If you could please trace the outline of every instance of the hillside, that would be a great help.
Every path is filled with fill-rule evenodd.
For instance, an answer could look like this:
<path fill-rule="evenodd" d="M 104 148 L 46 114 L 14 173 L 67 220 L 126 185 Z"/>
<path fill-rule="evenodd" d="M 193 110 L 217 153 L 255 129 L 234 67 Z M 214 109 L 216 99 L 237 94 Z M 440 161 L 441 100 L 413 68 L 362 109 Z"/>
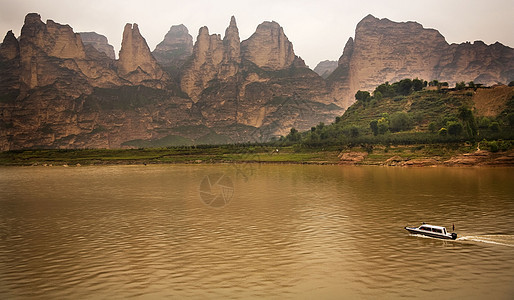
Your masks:
<path fill-rule="evenodd" d="M 417 80 L 406 79 L 392 84 L 386 83 L 378 86 L 372 94 L 360 91 L 356 94 L 357 102 L 348 108 L 344 114 L 329 125 L 321 123 L 305 132 L 298 132 L 294 127 L 282 141 L 311 146 L 366 143 L 387 145 L 392 144 L 405 144 L 470 141 L 493 140 L 501 139 L 508 140 L 514 139 L 514 87 L 510 86 L 480 87 L 481 88 L 461 86 L 457 89 L 444 89 L 432 87 L 425 87 L 415 91 L 412 84 L 406 91 L 401 91 L 403 84 Z M 379 91 L 392 94 L 385 97 Z"/>

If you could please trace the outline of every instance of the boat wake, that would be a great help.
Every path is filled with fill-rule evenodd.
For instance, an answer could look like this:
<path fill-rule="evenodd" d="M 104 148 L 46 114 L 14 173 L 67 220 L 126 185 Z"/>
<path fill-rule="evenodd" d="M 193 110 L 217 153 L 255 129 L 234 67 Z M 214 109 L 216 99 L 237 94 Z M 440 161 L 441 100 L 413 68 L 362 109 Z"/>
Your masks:
<path fill-rule="evenodd" d="M 474 235 L 458 237 L 456 241 L 469 241 L 483 243 L 494 244 L 506 246 L 510 247 L 514 247 L 514 235 L 503 235 L 496 234 L 492 235 Z"/>

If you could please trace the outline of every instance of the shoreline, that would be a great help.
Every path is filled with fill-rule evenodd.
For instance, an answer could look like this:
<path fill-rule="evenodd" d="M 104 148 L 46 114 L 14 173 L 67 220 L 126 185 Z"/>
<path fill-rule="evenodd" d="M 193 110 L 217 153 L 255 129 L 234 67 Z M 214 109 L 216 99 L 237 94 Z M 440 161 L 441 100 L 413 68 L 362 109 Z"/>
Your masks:
<path fill-rule="evenodd" d="M 141 155 L 137 157 L 127 156 L 132 153 L 128 150 L 114 150 L 114 156 L 107 156 L 112 150 L 31 150 L 7 153 L 1 153 L 0 166 L 5 167 L 13 166 L 52 167 L 70 167 L 116 165 L 164 165 L 168 164 L 193 165 L 238 164 L 272 164 L 281 165 L 285 164 L 324 165 L 370 166 L 403 167 L 514 167 L 514 149 L 497 152 L 478 150 L 473 152 L 457 153 L 448 156 L 430 155 L 423 153 L 404 153 L 404 151 L 377 151 L 370 153 L 358 149 L 346 151 L 334 151 L 326 150 L 302 153 L 246 153 L 228 152 L 221 154 L 216 154 L 211 151 L 201 151 L 195 154 L 169 154 L 167 150 L 153 150 L 143 150 L 144 151 L 152 151 L 160 155 L 149 156 Z M 105 155 L 101 157 L 94 156 L 90 157 L 74 155 L 81 154 L 81 151 L 95 151 L 96 155 Z M 123 158 L 120 153 L 127 154 Z"/>

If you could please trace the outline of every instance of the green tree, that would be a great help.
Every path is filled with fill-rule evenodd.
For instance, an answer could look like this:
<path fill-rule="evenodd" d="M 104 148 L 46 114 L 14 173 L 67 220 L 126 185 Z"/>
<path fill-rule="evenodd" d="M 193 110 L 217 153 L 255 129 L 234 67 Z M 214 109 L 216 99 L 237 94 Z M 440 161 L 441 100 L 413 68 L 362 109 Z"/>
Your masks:
<path fill-rule="evenodd" d="M 381 100 L 383 98 L 383 94 L 379 91 L 375 90 L 373 93 L 373 95 L 374 99 L 379 100 Z"/>
<path fill-rule="evenodd" d="M 404 95 L 404 96 L 408 95 L 412 92 L 413 84 L 412 80 L 410 79 L 404 79 L 392 85 L 394 86 L 396 94 Z"/>
<path fill-rule="evenodd" d="M 357 126 L 353 125 L 349 128 L 349 133 L 350 137 L 355 138 L 359 136 L 359 128 Z"/>
<path fill-rule="evenodd" d="M 466 83 L 463 81 L 461 82 L 456 83 L 455 89 L 458 90 L 462 90 L 466 88 Z"/>
<path fill-rule="evenodd" d="M 484 129 L 490 128 L 489 127 L 491 123 L 490 119 L 484 116 L 485 117 L 480 118 L 478 122 L 478 127 Z"/>
<path fill-rule="evenodd" d="M 461 123 L 459 122 L 453 121 L 451 121 L 447 123 L 447 126 L 448 134 L 456 136 L 461 134 L 463 130 L 463 127 Z"/>
<path fill-rule="evenodd" d="M 412 121 L 408 113 L 404 112 L 396 112 L 391 115 L 390 120 L 390 128 L 391 132 L 395 132 L 408 130 L 411 128 L 412 122 Z"/>
<path fill-rule="evenodd" d="M 369 92 L 365 91 L 358 90 L 356 94 L 355 93 L 355 98 L 358 102 L 359 101 L 365 102 L 371 99 L 371 96 Z"/>
<path fill-rule="evenodd" d="M 376 94 L 378 92 L 384 97 L 392 97 L 396 96 L 396 94 L 395 89 L 388 83 L 390 82 L 385 82 L 385 83 L 378 86 L 373 93 L 374 94 Z"/>
<path fill-rule="evenodd" d="M 290 132 L 286 137 L 286 139 L 290 141 L 295 142 L 299 141 L 301 139 L 301 135 L 294 127 L 292 128 L 291 128 Z"/>
<path fill-rule="evenodd" d="M 383 117 L 378 120 L 377 128 L 378 126 L 378 133 L 380 134 L 384 134 L 388 132 L 389 130 L 389 120 L 384 117 Z"/>
<path fill-rule="evenodd" d="M 412 86 L 414 91 L 419 91 L 423 89 L 424 85 L 424 81 L 417 78 L 412 80 Z"/>
<path fill-rule="evenodd" d="M 465 125 L 466 131 L 468 135 L 474 137 L 476 136 L 478 131 L 476 121 L 474 117 L 473 112 L 468 108 L 462 105 L 459 109 L 458 117 L 462 120 Z"/>
<path fill-rule="evenodd" d="M 378 135 L 378 120 L 372 120 L 370 123 L 370 128 L 375 136 Z"/>
<path fill-rule="evenodd" d="M 437 123 L 435 122 L 430 122 L 428 126 L 428 130 L 433 133 L 435 133 L 437 130 Z"/>

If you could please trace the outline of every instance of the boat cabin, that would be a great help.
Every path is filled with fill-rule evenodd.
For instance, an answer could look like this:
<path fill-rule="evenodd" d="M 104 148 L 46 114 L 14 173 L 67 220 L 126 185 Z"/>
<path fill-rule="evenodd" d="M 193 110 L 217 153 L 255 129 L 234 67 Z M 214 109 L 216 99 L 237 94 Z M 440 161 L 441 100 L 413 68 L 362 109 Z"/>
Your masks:
<path fill-rule="evenodd" d="M 445 227 L 431 225 L 425 224 L 424 224 L 419 227 L 419 230 L 423 230 L 424 231 L 437 233 L 446 235 L 447 233 Z"/>

